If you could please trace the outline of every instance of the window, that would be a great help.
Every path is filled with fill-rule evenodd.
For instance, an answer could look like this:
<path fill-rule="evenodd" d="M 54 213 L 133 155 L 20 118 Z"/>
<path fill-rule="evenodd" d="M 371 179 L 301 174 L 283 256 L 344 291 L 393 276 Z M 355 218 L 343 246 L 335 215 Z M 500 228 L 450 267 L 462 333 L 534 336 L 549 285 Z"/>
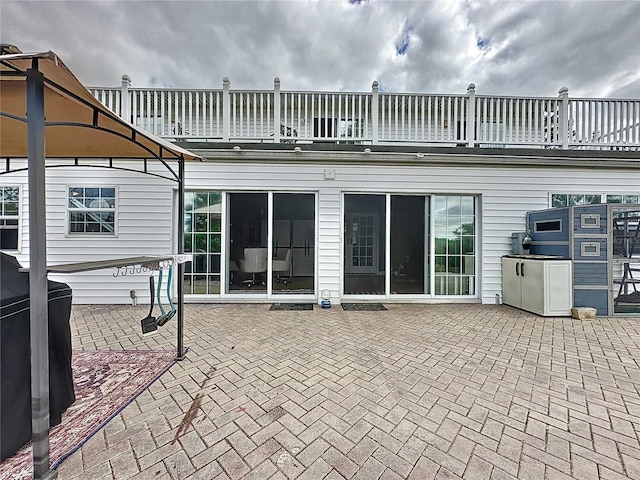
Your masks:
<path fill-rule="evenodd" d="M 18 186 L 0 186 L 0 249 L 5 250 L 18 250 L 19 221 L 20 218 L 19 195 L 20 190 Z"/>
<path fill-rule="evenodd" d="M 606 195 L 606 203 L 614 203 L 635 204 L 640 203 L 640 195 Z"/>
<path fill-rule="evenodd" d="M 115 235 L 116 197 L 116 191 L 115 187 L 70 187 L 68 190 L 68 202 L 67 206 L 69 225 L 69 234 L 76 234 L 83 233 L 90 234 L 94 234 Z"/>
<path fill-rule="evenodd" d="M 635 204 L 640 202 L 640 195 L 634 194 L 628 195 L 606 194 L 551 194 L 551 207 L 564 207 L 568 206 L 607 203 L 620 203 Z"/>
<path fill-rule="evenodd" d="M 185 294 L 220 294 L 221 244 L 221 231 L 222 197 L 220 192 L 185 192 L 184 253 L 193 253 L 193 261 L 185 265 Z"/>
<path fill-rule="evenodd" d="M 340 139 L 361 139 L 364 135 L 364 126 L 360 119 L 356 119 L 342 118 L 340 119 L 328 117 L 315 117 L 313 125 L 314 138 L 332 138 L 336 137 Z"/>
<path fill-rule="evenodd" d="M 475 237 L 476 231 L 475 196 L 452 196 L 436 195 L 434 199 L 435 259 L 435 295 L 475 295 Z"/>
<path fill-rule="evenodd" d="M 562 207 L 578 205 L 597 204 L 602 203 L 601 194 L 552 194 L 552 207 Z"/>
<path fill-rule="evenodd" d="M 552 232 L 562 232 L 562 219 L 553 219 L 555 220 L 539 221 L 534 222 L 534 232 L 538 233 L 539 232 L 543 232 L 547 233 Z"/>

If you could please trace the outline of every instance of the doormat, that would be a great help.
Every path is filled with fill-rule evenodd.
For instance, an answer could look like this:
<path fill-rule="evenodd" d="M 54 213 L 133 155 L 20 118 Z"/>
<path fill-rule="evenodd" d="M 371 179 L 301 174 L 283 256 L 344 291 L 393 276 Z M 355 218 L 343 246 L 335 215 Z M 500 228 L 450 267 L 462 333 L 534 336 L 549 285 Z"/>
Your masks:
<path fill-rule="evenodd" d="M 313 310 L 313 303 L 273 303 L 269 309 L 273 311 L 277 311 L 298 310 L 298 311 L 305 310 Z"/>
<path fill-rule="evenodd" d="M 382 304 L 380 303 L 341 303 L 343 310 L 348 311 L 384 311 L 388 309 Z"/>
<path fill-rule="evenodd" d="M 74 351 L 72 355 L 72 369 L 76 401 L 62 414 L 62 423 L 50 430 L 50 459 L 51 469 L 55 470 L 62 461 L 77 450 L 165 372 L 175 363 L 175 351 L 107 351 Z M 33 470 L 32 445 L 28 444 L 12 456 L 0 463 L 0 478 L 16 480 L 33 478 Z"/>

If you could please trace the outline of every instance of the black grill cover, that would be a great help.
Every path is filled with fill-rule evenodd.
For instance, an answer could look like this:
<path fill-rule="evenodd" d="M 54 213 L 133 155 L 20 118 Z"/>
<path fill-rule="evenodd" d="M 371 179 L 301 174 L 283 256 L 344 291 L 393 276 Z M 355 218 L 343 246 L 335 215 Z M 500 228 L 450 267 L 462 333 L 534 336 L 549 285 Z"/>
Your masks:
<path fill-rule="evenodd" d="M 0 252 L 0 444 L 0 461 L 12 455 L 25 444 L 31 440 L 31 367 L 30 344 L 29 294 L 29 273 L 19 272 L 20 265 L 15 258 Z M 61 422 L 61 415 L 75 400 L 71 365 L 72 351 L 69 321 L 71 312 L 72 292 L 69 286 L 63 283 L 48 281 L 48 314 L 49 336 L 50 386 L 50 422 L 53 427 Z"/>

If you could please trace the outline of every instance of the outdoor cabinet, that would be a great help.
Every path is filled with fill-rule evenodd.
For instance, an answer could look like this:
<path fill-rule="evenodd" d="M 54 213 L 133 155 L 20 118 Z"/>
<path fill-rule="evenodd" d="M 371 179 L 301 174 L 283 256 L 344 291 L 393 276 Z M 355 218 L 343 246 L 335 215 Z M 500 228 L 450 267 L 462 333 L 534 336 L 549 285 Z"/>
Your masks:
<path fill-rule="evenodd" d="M 570 316 L 573 301 L 572 294 L 572 264 L 571 260 L 542 255 L 514 255 L 502 257 L 503 299 L 503 303 L 544 316 Z"/>

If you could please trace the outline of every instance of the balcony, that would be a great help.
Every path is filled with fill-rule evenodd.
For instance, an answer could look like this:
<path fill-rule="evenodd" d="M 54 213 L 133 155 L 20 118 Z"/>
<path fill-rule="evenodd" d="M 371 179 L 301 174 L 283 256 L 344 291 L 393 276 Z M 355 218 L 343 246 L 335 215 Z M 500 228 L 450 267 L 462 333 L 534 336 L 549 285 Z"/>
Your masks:
<path fill-rule="evenodd" d="M 384 145 L 451 146 L 474 147 L 510 147 L 607 150 L 637 150 L 640 145 L 640 99 L 570 98 L 566 88 L 562 88 L 557 97 L 519 97 L 478 95 L 472 83 L 465 94 L 454 95 L 442 94 L 380 92 L 376 81 L 369 92 L 314 92 L 281 90 L 279 80 L 275 78 L 273 90 L 234 91 L 230 87 L 230 83 L 226 77 L 220 90 L 142 89 L 132 88 L 130 79 L 124 75 L 121 88 L 88 88 L 92 94 L 115 113 L 159 136 L 172 140 L 189 141 L 281 143 L 317 143 L 321 142 Z"/>

